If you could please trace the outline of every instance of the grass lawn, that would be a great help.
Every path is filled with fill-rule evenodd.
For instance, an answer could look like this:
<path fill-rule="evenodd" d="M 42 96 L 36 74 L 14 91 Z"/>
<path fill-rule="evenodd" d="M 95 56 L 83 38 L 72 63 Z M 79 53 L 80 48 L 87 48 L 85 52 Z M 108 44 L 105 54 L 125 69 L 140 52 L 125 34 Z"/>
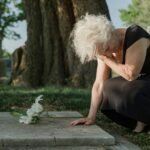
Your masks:
<path fill-rule="evenodd" d="M 4 85 L 0 85 L 0 111 L 12 111 L 12 108 L 27 108 L 31 106 L 37 96 L 42 95 L 40 94 L 44 95 L 44 101 L 41 101 L 46 110 L 51 110 L 49 111 L 56 110 L 73 110 L 78 111 L 84 115 L 85 117 L 87 114 L 89 109 L 90 103 L 90 89 L 81 89 L 66 87 L 57 87 L 55 86 L 51 87 L 47 87 L 35 89 L 30 89 L 17 87 L 13 87 Z M 111 133 L 117 133 L 128 139 L 130 141 L 138 145 L 144 150 L 150 150 L 150 134 L 144 133 L 138 134 L 134 134 L 130 131 L 129 130 L 118 125 L 114 123 L 106 117 L 99 111 L 97 114 L 97 124 L 101 126 L 102 128 Z"/>

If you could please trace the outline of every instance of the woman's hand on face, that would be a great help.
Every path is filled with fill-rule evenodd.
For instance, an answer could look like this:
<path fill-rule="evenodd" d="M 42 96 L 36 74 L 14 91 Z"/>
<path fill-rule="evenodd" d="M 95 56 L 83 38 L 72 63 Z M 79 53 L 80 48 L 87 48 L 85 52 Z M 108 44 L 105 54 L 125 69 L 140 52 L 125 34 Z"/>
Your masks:
<path fill-rule="evenodd" d="M 95 120 L 94 120 L 90 118 L 83 118 L 75 120 L 69 124 L 73 126 L 82 124 L 83 125 L 91 125 L 95 123 Z"/>
<path fill-rule="evenodd" d="M 98 59 L 99 58 L 103 61 L 108 57 L 104 55 L 98 55 Z"/>
<path fill-rule="evenodd" d="M 107 60 L 105 59 L 110 59 L 114 61 L 116 60 L 114 56 L 112 55 L 98 55 L 98 58 L 102 60 L 103 61 Z"/>

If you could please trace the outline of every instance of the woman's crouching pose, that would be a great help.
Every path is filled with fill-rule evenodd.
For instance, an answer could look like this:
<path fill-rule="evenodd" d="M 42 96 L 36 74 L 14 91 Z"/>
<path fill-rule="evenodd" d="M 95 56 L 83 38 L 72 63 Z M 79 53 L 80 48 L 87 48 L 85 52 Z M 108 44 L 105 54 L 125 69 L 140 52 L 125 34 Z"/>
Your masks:
<path fill-rule="evenodd" d="M 72 125 L 84 124 L 89 125 L 94 123 L 96 119 L 96 114 L 99 107 L 104 114 L 117 123 L 131 129 L 135 132 L 141 132 L 148 125 L 150 125 L 150 35 L 141 27 L 137 25 L 133 25 L 127 28 L 123 28 L 115 29 L 111 22 L 103 15 L 94 16 L 96 15 L 86 15 L 76 23 L 71 35 L 73 38 L 73 42 L 76 53 L 80 59 L 82 63 L 95 59 L 97 59 L 97 69 L 96 78 L 92 90 L 91 104 L 88 116 L 75 121 L 71 122 L 71 126 Z M 121 76 L 113 78 L 110 78 L 110 73 L 112 69 L 115 72 Z"/>

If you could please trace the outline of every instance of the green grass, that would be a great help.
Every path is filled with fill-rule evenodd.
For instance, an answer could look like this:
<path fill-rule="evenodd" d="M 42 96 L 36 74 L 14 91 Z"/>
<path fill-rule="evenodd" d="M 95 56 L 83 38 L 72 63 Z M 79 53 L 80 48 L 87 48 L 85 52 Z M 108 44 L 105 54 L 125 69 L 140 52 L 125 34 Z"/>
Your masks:
<path fill-rule="evenodd" d="M 54 108 L 58 110 L 63 109 L 71 110 L 76 109 L 80 110 L 85 108 L 89 107 L 90 99 L 89 100 L 90 94 L 90 90 L 79 89 L 64 87 L 49 87 L 34 89 L 30 89 L 17 87 L 5 86 L 0 86 L 0 111 L 9 111 L 13 106 L 20 107 L 29 107 L 34 101 L 37 96 L 42 94 L 43 95 L 45 100 L 41 102 L 46 106 L 54 106 Z"/>
<path fill-rule="evenodd" d="M 11 111 L 13 107 L 18 108 L 27 108 L 31 106 L 37 96 L 42 95 L 40 94 L 44 95 L 44 101 L 41 101 L 46 110 L 52 111 L 53 110 L 76 110 L 83 114 L 85 117 L 87 114 L 89 109 L 90 103 L 90 97 L 91 97 L 90 93 L 90 89 L 81 89 L 66 87 L 56 87 L 58 86 L 47 87 L 35 89 L 30 89 L 17 87 L 13 87 L 4 85 L 0 85 L 0 111 Z M 111 133 L 117 133 L 128 139 L 130 141 L 138 145 L 144 150 L 150 150 L 150 136 L 146 133 L 136 134 L 136 135 L 131 132 L 131 131 L 116 124 L 110 120 L 99 111 L 97 114 L 97 124 L 99 125 L 107 131 Z"/>

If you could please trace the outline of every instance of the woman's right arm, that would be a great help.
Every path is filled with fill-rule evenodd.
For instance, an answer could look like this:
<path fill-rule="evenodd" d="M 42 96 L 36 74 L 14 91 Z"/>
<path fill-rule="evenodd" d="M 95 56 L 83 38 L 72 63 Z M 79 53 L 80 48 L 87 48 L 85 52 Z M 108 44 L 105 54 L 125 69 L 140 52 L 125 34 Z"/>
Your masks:
<path fill-rule="evenodd" d="M 110 77 L 110 73 L 111 71 L 109 67 L 105 64 L 104 64 L 102 60 L 98 59 L 97 61 L 98 63 L 96 75 L 96 78 L 92 88 L 92 90 L 91 103 L 89 113 L 87 117 L 85 118 L 83 118 L 76 120 L 72 122 L 71 121 L 71 125 L 75 125 L 82 124 L 89 125 L 94 123 L 96 119 L 96 114 L 99 107 L 101 103 L 102 99 L 102 95 L 103 85 L 104 81 Z"/>

